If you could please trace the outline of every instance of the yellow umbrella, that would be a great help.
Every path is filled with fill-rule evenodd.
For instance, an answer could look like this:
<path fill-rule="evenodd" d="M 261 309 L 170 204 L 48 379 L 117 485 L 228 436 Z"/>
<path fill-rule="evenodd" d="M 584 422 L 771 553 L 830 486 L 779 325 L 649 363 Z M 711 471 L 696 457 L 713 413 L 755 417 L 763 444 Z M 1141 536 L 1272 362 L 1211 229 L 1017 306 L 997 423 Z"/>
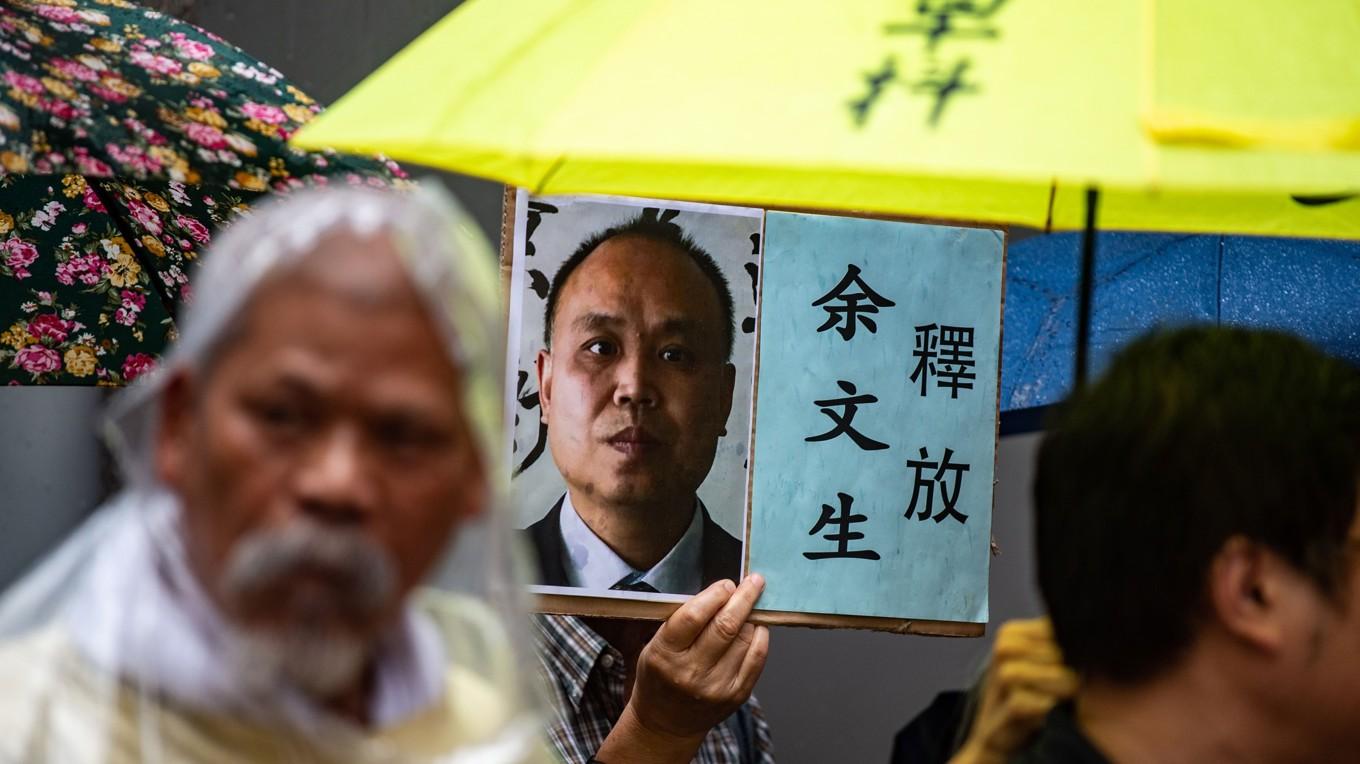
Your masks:
<path fill-rule="evenodd" d="M 542 193 L 610 193 L 771 206 L 840 209 L 1071 228 L 1084 224 L 1084 189 L 1102 188 L 1101 227 L 1360 238 L 1360 5 L 1342 0 L 1310 0 L 1290 4 L 1195 0 L 472 0 L 435 26 L 299 134 L 297 145 L 370 152 L 501 180 Z"/>

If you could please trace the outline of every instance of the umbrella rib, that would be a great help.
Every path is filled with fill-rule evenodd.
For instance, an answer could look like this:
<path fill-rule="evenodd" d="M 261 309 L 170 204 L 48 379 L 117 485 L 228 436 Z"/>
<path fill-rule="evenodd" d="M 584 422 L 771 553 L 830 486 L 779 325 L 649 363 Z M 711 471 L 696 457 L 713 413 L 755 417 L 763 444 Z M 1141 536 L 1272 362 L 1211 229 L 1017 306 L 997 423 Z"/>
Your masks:
<path fill-rule="evenodd" d="M 1050 184 L 1045 222 L 1043 230 L 1046 235 L 1052 233 L 1053 221 L 1053 213 L 1055 202 L 1057 187 L 1057 181 L 1053 180 Z"/>
<path fill-rule="evenodd" d="M 171 300 L 163 284 L 158 278 L 159 274 L 153 267 L 139 241 L 115 204 L 115 200 L 98 178 L 86 177 L 87 183 L 94 192 L 126 243 L 161 300 L 171 319 L 177 321 L 177 304 Z"/>
<path fill-rule="evenodd" d="M 1218 237 L 1217 260 L 1216 287 L 1215 316 L 1215 325 L 1222 325 L 1222 301 L 1223 297 L 1222 292 L 1224 259 L 1225 249 L 1225 236 L 1221 235 Z"/>
<path fill-rule="evenodd" d="M 1154 248 L 1141 253 L 1115 270 L 1107 270 L 1103 276 L 1099 276 L 1096 281 L 1096 285 L 1106 285 L 1118 280 L 1135 268 L 1152 259 L 1162 256 L 1171 247 L 1188 239 L 1192 239 L 1200 234 L 1189 234 L 1178 236 L 1170 241 L 1158 245 Z"/>
<path fill-rule="evenodd" d="M 1086 384 L 1088 374 L 1090 331 L 1093 307 L 1095 268 L 1097 206 L 1099 201 L 1099 192 L 1094 185 L 1086 190 L 1086 216 L 1082 239 L 1080 279 L 1078 289 L 1078 311 L 1077 338 L 1075 358 L 1075 382 L 1074 389 L 1080 389 Z"/>
<path fill-rule="evenodd" d="M 543 194 L 549 183 L 560 169 L 566 160 L 566 156 L 559 156 L 538 180 L 535 187 L 534 192 L 537 196 Z"/>

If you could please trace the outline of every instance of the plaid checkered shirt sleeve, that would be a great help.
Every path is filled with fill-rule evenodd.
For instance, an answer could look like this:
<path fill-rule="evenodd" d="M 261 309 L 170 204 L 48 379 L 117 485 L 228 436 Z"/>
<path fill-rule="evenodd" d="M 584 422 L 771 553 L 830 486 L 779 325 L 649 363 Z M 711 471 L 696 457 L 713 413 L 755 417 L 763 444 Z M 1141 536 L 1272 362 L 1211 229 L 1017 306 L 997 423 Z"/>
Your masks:
<path fill-rule="evenodd" d="M 625 705 L 627 671 L 621 654 L 576 616 L 535 615 L 539 641 L 539 656 L 554 706 L 548 729 L 549 739 L 559 757 L 567 764 L 588 764 L 604 742 Z M 758 702 L 753 695 L 737 712 L 712 730 L 703 742 L 694 759 L 694 764 L 774 764 L 769 729 Z"/>

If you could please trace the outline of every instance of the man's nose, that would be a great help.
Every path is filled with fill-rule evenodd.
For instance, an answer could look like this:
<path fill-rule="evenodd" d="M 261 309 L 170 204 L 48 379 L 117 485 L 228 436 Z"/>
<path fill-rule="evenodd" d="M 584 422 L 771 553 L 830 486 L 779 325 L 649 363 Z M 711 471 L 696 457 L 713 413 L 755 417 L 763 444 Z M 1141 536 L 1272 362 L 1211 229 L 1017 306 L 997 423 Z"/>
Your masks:
<path fill-rule="evenodd" d="M 656 387 L 652 365 L 646 357 L 640 354 L 630 354 L 622 359 L 615 366 L 615 379 L 614 402 L 617 406 L 655 407 L 659 401 L 659 393 Z"/>
<path fill-rule="evenodd" d="M 376 488 L 365 460 L 361 435 L 355 427 L 335 426 L 326 430 L 302 459 L 295 477 L 295 492 L 301 510 L 316 520 L 330 524 L 351 525 L 364 523 L 374 508 Z"/>

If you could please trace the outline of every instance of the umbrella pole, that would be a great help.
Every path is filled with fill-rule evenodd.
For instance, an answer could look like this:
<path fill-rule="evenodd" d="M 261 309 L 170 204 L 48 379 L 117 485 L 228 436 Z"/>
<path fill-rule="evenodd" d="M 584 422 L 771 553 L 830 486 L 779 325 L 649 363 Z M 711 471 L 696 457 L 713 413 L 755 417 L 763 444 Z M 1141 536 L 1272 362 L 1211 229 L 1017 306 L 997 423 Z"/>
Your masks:
<path fill-rule="evenodd" d="M 1081 265 L 1079 285 L 1074 389 L 1082 387 L 1086 383 L 1089 363 L 1089 341 L 1094 285 L 1094 273 L 1096 242 L 1096 216 L 1099 199 L 1099 190 L 1093 186 L 1086 190 L 1086 213 L 1082 244 Z"/>

